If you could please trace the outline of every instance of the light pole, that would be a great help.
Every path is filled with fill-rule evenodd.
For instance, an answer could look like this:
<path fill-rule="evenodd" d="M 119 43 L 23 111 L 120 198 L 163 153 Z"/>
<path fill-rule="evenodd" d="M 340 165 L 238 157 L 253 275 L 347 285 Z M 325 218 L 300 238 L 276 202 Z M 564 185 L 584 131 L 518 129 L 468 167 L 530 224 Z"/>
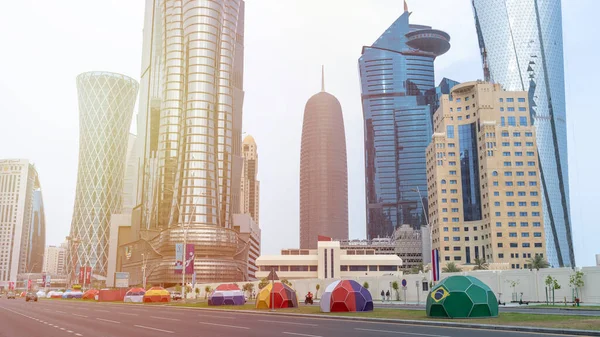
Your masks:
<path fill-rule="evenodd" d="M 430 249 L 429 253 L 430 255 L 433 250 L 433 229 L 429 221 L 428 215 L 427 214 L 427 210 L 428 210 L 423 203 L 423 199 L 418 186 L 417 185 L 416 189 L 411 189 L 411 191 L 416 192 L 418 193 L 420 202 L 422 206 L 423 210 L 423 215 L 424 213 L 426 223 L 429 228 L 430 236 L 429 241 L 430 245 Z M 433 259 L 431 262 L 431 267 L 430 269 L 432 277 L 431 278 L 433 283 Z"/>
<path fill-rule="evenodd" d="M 144 253 L 141 254 L 142 258 L 142 268 L 143 288 L 146 289 L 146 271 L 147 257 L 148 256 Z"/>

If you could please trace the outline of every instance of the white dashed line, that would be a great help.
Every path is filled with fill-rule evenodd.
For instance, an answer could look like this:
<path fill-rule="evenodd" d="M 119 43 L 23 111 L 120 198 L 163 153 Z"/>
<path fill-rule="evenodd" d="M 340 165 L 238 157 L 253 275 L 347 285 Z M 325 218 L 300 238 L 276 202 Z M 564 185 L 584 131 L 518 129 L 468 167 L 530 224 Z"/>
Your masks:
<path fill-rule="evenodd" d="M 73 331 L 69 330 L 66 331 L 69 333 L 73 333 Z"/>
<path fill-rule="evenodd" d="M 231 328 L 244 329 L 248 330 L 251 328 L 247 327 L 238 326 L 228 325 L 220 324 L 204 322 L 197 322 L 200 324 L 210 325 L 214 326 L 218 326 Z"/>
<path fill-rule="evenodd" d="M 150 327 L 138 325 L 133 325 L 136 327 L 146 329 L 157 331 L 168 333 L 175 333 L 172 331 L 164 330 Z"/>
<path fill-rule="evenodd" d="M 97 309 L 94 311 L 101 312 L 109 312 L 111 311 L 105 310 L 97 310 Z"/>
<path fill-rule="evenodd" d="M 98 318 L 95 319 L 98 320 L 103 321 L 116 324 L 120 324 L 120 322 L 106 319 Z"/>
<path fill-rule="evenodd" d="M 76 333 L 74 334 L 77 336 L 82 336 L 82 334 Z"/>
<path fill-rule="evenodd" d="M 322 337 L 322 336 L 306 334 L 299 333 L 287 332 L 283 332 L 283 334 L 299 336 L 312 337 Z"/>
<path fill-rule="evenodd" d="M 89 316 L 84 315 L 74 314 L 71 315 L 79 317 L 87 318 Z"/>
<path fill-rule="evenodd" d="M 138 314 L 128 313 L 119 312 L 118 314 L 123 315 L 138 316 L 139 316 Z"/>
<path fill-rule="evenodd" d="M 169 318 L 163 317 L 154 316 L 150 316 L 150 318 L 159 319 L 165 320 L 176 321 L 180 321 L 180 319 Z"/>

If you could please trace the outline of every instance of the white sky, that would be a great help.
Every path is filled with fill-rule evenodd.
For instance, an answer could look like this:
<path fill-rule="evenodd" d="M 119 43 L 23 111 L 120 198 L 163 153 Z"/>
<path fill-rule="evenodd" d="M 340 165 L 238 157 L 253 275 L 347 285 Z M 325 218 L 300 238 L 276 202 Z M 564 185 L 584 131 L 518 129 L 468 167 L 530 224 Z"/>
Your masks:
<path fill-rule="evenodd" d="M 402 0 L 246 0 L 246 36 L 244 130 L 254 136 L 259 148 L 259 178 L 261 182 L 261 218 L 263 253 L 277 253 L 282 248 L 296 247 L 298 243 L 300 142 L 304 105 L 309 97 L 320 90 L 320 65 L 324 63 L 326 71 L 326 89 L 340 100 L 344 114 L 348 152 L 349 182 L 350 236 L 362 239 L 365 235 L 363 128 L 357 61 L 363 45 L 370 45 L 403 11 Z M 78 154 L 78 116 L 75 78 L 81 71 L 100 70 L 119 72 L 139 80 L 144 6 L 144 0 L 20 0 L 3 2 L 0 14 L 0 158 L 26 158 L 36 163 L 43 188 L 47 225 L 47 244 L 59 244 L 69 232 L 74 201 Z M 600 123 L 600 117 L 592 103 L 598 94 L 594 83 L 600 76 L 598 65 L 593 62 L 600 51 L 595 14 L 600 8 L 600 2 L 593 0 L 563 0 L 563 15 L 569 145 L 571 208 L 578 265 L 592 265 L 600 249 L 596 243 L 600 229 L 595 211 L 600 205 L 600 180 L 596 177 L 600 161 L 592 136 Z M 445 76 L 462 82 L 482 78 L 477 42 L 469 0 L 408 0 L 412 23 L 430 25 L 451 34 L 452 49 L 436 61 L 436 83 Z"/>

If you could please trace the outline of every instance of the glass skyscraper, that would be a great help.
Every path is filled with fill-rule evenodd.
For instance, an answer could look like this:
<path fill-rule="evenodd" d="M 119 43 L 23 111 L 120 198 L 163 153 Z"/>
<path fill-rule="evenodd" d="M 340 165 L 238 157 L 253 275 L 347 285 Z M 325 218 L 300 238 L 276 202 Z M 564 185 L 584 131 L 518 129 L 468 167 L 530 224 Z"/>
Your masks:
<path fill-rule="evenodd" d="M 410 14 L 405 5 L 405 12 L 370 46 L 364 46 L 359 61 L 362 103 L 364 119 L 367 238 L 390 237 L 397 226 L 408 224 L 416 228 L 427 224 L 426 212 L 421 205 L 427 205 L 426 157 L 425 152 L 432 135 L 432 104 L 435 100 L 434 59 L 448 51 L 450 47 L 450 36 L 446 33 L 427 26 L 409 24 Z"/>
<path fill-rule="evenodd" d="M 561 0 L 473 0 L 472 2 L 483 65 L 485 79 L 501 84 L 505 90 L 516 91 L 528 91 L 531 117 L 537 129 L 537 137 L 543 198 L 548 260 L 552 266 L 575 266 L 569 203 L 568 165 L 567 146 L 562 33 Z"/>

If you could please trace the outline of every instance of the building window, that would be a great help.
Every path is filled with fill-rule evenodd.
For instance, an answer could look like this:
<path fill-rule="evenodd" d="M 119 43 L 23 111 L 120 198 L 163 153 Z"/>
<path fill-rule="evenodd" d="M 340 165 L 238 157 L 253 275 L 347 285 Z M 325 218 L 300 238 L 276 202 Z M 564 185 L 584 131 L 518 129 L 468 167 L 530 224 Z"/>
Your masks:
<path fill-rule="evenodd" d="M 507 206 L 510 206 L 511 207 L 515 205 L 516 204 L 512 201 L 508 201 L 510 202 L 507 202 Z"/>
<path fill-rule="evenodd" d="M 537 182 L 535 181 L 530 181 L 529 184 L 529 186 L 537 186 Z"/>
<path fill-rule="evenodd" d="M 534 243 L 534 247 L 537 248 L 541 248 L 542 247 L 542 243 Z"/>
<path fill-rule="evenodd" d="M 335 278 L 334 269 L 334 264 L 335 266 L 334 259 L 334 249 L 332 249 L 330 250 L 331 264 L 331 278 Z"/>
<path fill-rule="evenodd" d="M 500 222 L 496 222 L 496 227 L 501 227 L 502 225 L 502 223 Z"/>
<path fill-rule="evenodd" d="M 502 127 L 506 126 L 505 117 L 502 116 L 501 119 L 501 125 Z M 501 110 L 502 112 L 502 107 Z"/>
<path fill-rule="evenodd" d="M 451 199 L 451 203 L 458 203 L 458 199 Z"/>
<path fill-rule="evenodd" d="M 514 192 L 510 191 L 507 191 L 506 194 L 506 196 L 514 196 Z"/>
<path fill-rule="evenodd" d="M 453 217 L 452 220 L 452 222 L 459 222 L 459 218 L 457 217 Z"/>
<path fill-rule="evenodd" d="M 519 191 L 518 194 L 518 196 L 526 196 L 526 192 L 524 191 Z"/>
<path fill-rule="evenodd" d="M 507 98 L 507 100 L 506 101 L 510 103 L 513 102 L 514 102 L 514 98 Z"/>
<path fill-rule="evenodd" d="M 527 217 L 528 216 L 528 212 L 520 212 L 520 216 L 523 217 Z"/>
<path fill-rule="evenodd" d="M 522 156 L 522 152 L 518 151 L 520 152 L 515 152 L 515 156 L 521 157 Z"/>
<path fill-rule="evenodd" d="M 379 271 L 398 271 L 398 267 L 396 266 L 388 266 L 380 265 L 379 267 Z"/>
<path fill-rule="evenodd" d="M 459 211 L 459 209 L 457 208 L 452 208 L 452 212 L 454 213 L 458 213 Z"/>
<path fill-rule="evenodd" d="M 497 247 L 499 248 L 503 248 L 503 243 L 497 243 Z"/>
<path fill-rule="evenodd" d="M 528 227 L 529 226 L 528 222 L 520 222 L 520 226 L 523 227 Z"/>
<path fill-rule="evenodd" d="M 310 271 L 312 272 L 316 272 L 317 270 L 317 266 L 309 266 Z"/>
<path fill-rule="evenodd" d="M 460 241 L 460 237 L 453 237 L 453 241 Z"/>
<path fill-rule="evenodd" d="M 348 271 L 348 266 L 346 265 L 342 265 L 340 268 L 340 270 L 345 272 Z"/>
<path fill-rule="evenodd" d="M 504 165 L 506 167 L 508 167 L 512 166 L 511 162 L 506 162 L 505 160 Z"/>
<path fill-rule="evenodd" d="M 450 247 L 446 246 L 445 248 L 444 246 L 444 251 L 450 251 Z"/>
<path fill-rule="evenodd" d="M 367 266 L 369 267 L 369 271 L 376 271 L 378 270 L 376 265 L 369 265 L 371 266 Z"/>
<path fill-rule="evenodd" d="M 513 248 L 517 248 L 518 246 L 518 244 L 516 243 L 510 243 L 510 247 Z"/>
<path fill-rule="evenodd" d="M 529 161 L 528 164 L 528 166 L 535 166 L 535 162 L 531 161 Z"/>
<path fill-rule="evenodd" d="M 454 138 L 454 126 L 452 125 L 448 125 L 447 128 L 447 137 L 450 138 Z"/>
<path fill-rule="evenodd" d="M 328 277 L 328 272 L 327 255 L 327 249 L 324 249 L 324 267 L 324 278 L 327 279 Z"/>
<path fill-rule="evenodd" d="M 457 180 L 450 180 L 450 184 L 457 184 Z"/>
<path fill-rule="evenodd" d="M 509 137 L 509 132 L 507 131 L 502 131 L 501 135 L 503 136 L 501 137 Z"/>
<path fill-rule="evenodd" d="M 519 132 L 513 132 L 513 137 L 520 137 L 521 135 L 521 133 Z"/>
<path fill-rule="evenodd" d="M 368 271 L 368 269 L 366 265 L 362 265 L 352 266 L 353 265 L 349 266 L 349 271 L 353 272 L 359 271 L 357 272 L 364 271 Z"/>
<path fill-rule="evenodd" d="M 505 173 L 504 171 L 504 176 L 512 176 L 512 172 L 510 171 L 506 171 Z"/>
<path fill-rule="evenodd" d="M 509 235 L 509 237 L 517 237 L 517 233 L 515 232 L 510 232 Z"/>
<path fill-rule="evenodd" d="M 529 237 L 529 235 L 530 237 L 529 232 L 522 232 L 521 235 L 521 237 Z"/>
<path fill-rule="evenodd" d="M 449 237 L 444 237 L 444 241 L 449 241 Z"/>
<path fill-rule="evenodd" d="M 444 232 L 448 232 L 449 230 L 449 228 L 448 227 L 444 227 L 443 230 Z"/>
<path fill-rule="evenodd" d="M 525 248 L 529 248 L 530 247 L 530 243 L 522 243 L 522 247 Z"/>
<path fill-rule="evenodd" d="M 542 237 L 542 233 L 540 232 L 534 232 L 534 237 Z"/>
<path fill-rule="evenodd" d="M 536 191 L 531 191 L 530 194 L 530 196 L 538 196 L 538 192 Z"/>
<path fill-rule="evenodd" d="M 494 201 L 494 206 L 498 206 L 496 207 L 500 206 L 500 202 L 496 201 L 495 203 Z"/>
<path fill-rule="evenodd" d="M 541 223 L 539 222 L 533 222 L 533 227 L 541 227 Z"/>
<path fill-rule="evenodd" d="M 516 121 L 514 116 L 509 116 L 508 119 L 508 125 L 511 126 L 516 126 Z M 508 111 L 514 111 L 514 108 L 508 108 Z"/>
<path fill-rule="evenodd" d="M 517 184 L 517 186 L 525 186 L 525 182 L 523 181 L 518 181 Z"/>
<path fill-rule="evenodd" d="M 457 189 L 451 189 L 451 194 L 457 194 Z"/>
<path fill-rule="evenodd" d="M 502 232 L 497 232 L 496 235 L 497 233 L 497 237 L 502 237 Z"/>
<path fill-rule="evenodd" d="M 445 261 L 450 261 L 450 256 L 445 256 Z"/>
<path fill-rule="evenodd" d="M 529 171 L 528 174 L 530 176 L 536 176 L 537 174 L 537 172 L 535 171 Z"/>
<path fill-rule="evenodd" d="M 498 191 L 494 191 L 494 196 L 499 196 L 499 192 Z"/>
<path fill-rule="evenodd" d="M 532 206 L 539 206 L 539 202 L 535 201 L 533 201 L 529 204 Z"/>
<path fill-rule="evenodd" d="M 512 154 L 509 152 L 503 152 L 503 156 L 509 156 Z"/>
<path fill-rule="evenodd" d="M 503 102 L 505 100 L 503 98 L 499 98 L 499 102 Z"/>
<path fill-rule="evenodd" d="M 502 258 L 500 259 L 504 258 L 504 254 L 503 253 L 499 253 L 498 256 L 498 258 Z"/>
<path fill-rule="evenodd" d="M 459 232 L 460 230 L 460 228 L 458 227 L 453 227 L 453 232 Z"/>
<path fill-rule="evenodd" d="M 501 212 L 495 212 L 495 216 L 500 217 L 501 216 Z"/>
<path fill-rule="evenodd" d="M 510 146 L 510 142 L 502 142 L 502 146 Z"/>
<path fill-rule="evenodd" d="M 526 146 L 530 147 L 534 146 L 533 142 L 526 142 Z"/>
<path fill-rule="evenodd" d="M 506 181 L 505 184 L 505 186 L 513 186 L 513 182 L 511 181 Z"/>
<path fill-rule="evenodd" d="M 532 216 L 540 216 L 540 212 L 532 212 Z"/>
<path fill-rule="evenodd" d="M 524 176 L 524 172 L 522 171 L 517 171 L 516 174 L 516 176 Z"/>
<path fill-rule="evenodd" d="M 524 207 L 522 206 L 527 206 L 527 202 L 520 201 L 519 204 L 519 206 Z"/>
<path fill-rule="evenodd" d="M 518 98 L 518 102 L 520 102 L 524 103 L 525 102 L 525 98 Z"/>

